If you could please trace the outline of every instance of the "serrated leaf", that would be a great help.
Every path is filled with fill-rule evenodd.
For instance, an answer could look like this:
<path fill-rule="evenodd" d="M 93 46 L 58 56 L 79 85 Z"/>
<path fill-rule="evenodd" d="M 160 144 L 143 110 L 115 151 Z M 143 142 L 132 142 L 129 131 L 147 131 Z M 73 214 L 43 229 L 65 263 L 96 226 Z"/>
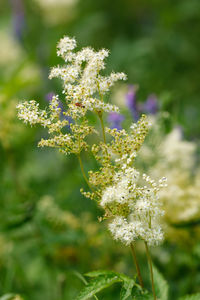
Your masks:
<path fill-rule="evenodd" d="M 117 276 L 122 282 L 123 280 L 123 285 L 121 290 L 120 297 L 121 300 L 126 300 L 131 294 L 132 289 L 135 283 L 135 281 L 131 278 L 123 274 L 117 272 L 104 270 L 96 270 L 98 271 L 93 271 L 86 274 L 85 275 L 89 277 L 96 277 L 106 275 L 113 276 Z"/>
<path fill-rule="evenodd" d="M 131 297 L 132 290 L 135 283 L 133 279 L 129 279 L 129 280 L 123 282 L 123 285 L 121 289 L 120 296 L 120 300 L 126 300 L 130 295 Z"/>
<path fill-rule="evenodd" d="M 89 282 L 87 286 L 84 287 L 84 288 L 76 299 L 77 300 L 86 300 L 93 296 L 100 291 L 108 287 L 117 282 L 121 282 L 122 280 L 122 279 L 115 275 L 111 274 L 106 274 L 108 275 L 102 275 L 98 276 Z"/>
<path fill-rule="evenodd" d="M 187 295 L 182 297 L 178 300 L 200 300 L 200 293 L 196 294 L 190 295 Z"/>
<path fill-rule="evenodd" d="M 168 298 L 168 285 L 166 281 L 159 271 L 157 269 L 154 265 L 153 267 L 154 283 L 155 284 L 156 296 L 161 300 L 167 300 Z"/>

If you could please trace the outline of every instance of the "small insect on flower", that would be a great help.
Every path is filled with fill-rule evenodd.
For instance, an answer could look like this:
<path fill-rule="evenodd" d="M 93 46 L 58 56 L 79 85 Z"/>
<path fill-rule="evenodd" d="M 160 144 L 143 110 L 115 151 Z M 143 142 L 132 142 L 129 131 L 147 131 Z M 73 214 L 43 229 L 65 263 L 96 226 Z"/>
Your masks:
<path fill-rule="evenodd" d="M 79 107 L 84 107 L 82 108 L 86 107 L 81 104 L 81 103 L 78 102 L 74 104 Z"/>

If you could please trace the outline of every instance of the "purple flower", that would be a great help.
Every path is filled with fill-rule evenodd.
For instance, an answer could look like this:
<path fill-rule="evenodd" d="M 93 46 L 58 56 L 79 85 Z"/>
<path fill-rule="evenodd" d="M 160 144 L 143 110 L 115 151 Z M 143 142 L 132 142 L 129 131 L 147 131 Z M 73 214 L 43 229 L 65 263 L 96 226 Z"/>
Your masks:
<path fill-rule="evenodd" d="M 46 93 L 45 100 L 49 102 L 51 101 L 53 96 L 55 96 L 55 93 L 51 92 L 50 91 L 47 95 Z"/>
<path fill-rule="evenodd" d="M 143 105 L 143 111 L 147 113 L 154 114 L 156 114 L 158 111 L 158 100 L 156 96 L 157 95 L 151 94 L 153 95 L 149 95 L 146 101 Z"/>
<path fill-rule="evenodd" d="M 121 124 L 124 119 L 124 116 L 120 114 L 115 112 L 110 112 L 112 113 L 109 113 L 107 120 L 111 125 L 112 130 L 114 128 L 116 128 L 117 130 L 121 130 L 122 128 Z"/>
<path fill-rule="evenodd" d="M 128 93 L 126 95 L 126 104 L 127 106 L 130 110 L 134 119 L 137 120 L 139 119 L 139 108 L 136 101 L 136 96 L 137 86 L 133 85 L 129 85 L 128 89 Z"/>
<path fill-rule="evenodd" d="M 158 101 L 156 95 L 152 94 L 148 96 L 147 100 L 143 103 L 138 103 L 136 95 L 136 92 L 138 88 L 136 85 L 129 85 L 128 89 L 128 93 L 126 95 L 126 102 L 127 106 L 130 110 L 132 114 L 134 120 L 136 121 L 138 120 L 141 113 L 154 114 L 156 114 L 157 113 L 159 108 Z"/>

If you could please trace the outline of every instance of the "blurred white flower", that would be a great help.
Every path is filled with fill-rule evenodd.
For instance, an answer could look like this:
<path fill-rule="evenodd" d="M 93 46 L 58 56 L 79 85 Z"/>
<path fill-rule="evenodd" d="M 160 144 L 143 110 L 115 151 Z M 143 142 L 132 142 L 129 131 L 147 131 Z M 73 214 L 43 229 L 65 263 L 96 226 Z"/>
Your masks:
<path fill-rule="evenodd" d="M 40 9 L 43 15 L 45 21 L 48 25 L 53 26 L 64 22 L 65 23 L 70 21 L 76 14 L 76 9 L 78 2 L 78 0 L 34 0 Z"/>

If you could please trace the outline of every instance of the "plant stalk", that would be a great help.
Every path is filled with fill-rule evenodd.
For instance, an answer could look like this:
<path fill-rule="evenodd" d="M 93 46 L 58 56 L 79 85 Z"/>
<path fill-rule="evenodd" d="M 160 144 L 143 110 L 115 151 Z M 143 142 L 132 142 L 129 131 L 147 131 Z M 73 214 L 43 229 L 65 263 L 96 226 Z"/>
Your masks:
<path fill-rule="evenodd" d="M 146 253 L 149 265 L 150 273 L 152 288 L 152 289 L 154 300 L 158 300 L 157 299 L 155 291 L 154 281 L 153 274 L 152 261 L 150 253 L 148 247 L 147 242 L 145 242 Z"/>
<path fill-rule="evenodd" d="M 102 114 L 103 113 L 99 112 L 97 113 L 100 120 L 102 131 L 104 144 L 106 144 L 106 141 L 105 128 L 103 120 Z M 107 157 L 108 155 L 108 151 L 106 146 L 105 150 Z"/>
<path fill-rule="evenodd" d="M 102 114 L 98 113 L 99 118 L 101 123 L 102 130 L 104 143 L 106 144 L 105 128 L 104 125 Z"/>
<path fill-rule="evenodd" d="M 144 286 L 141 274 L 139 265 L 137 259 L 133 243 L 132 242 L 130 246 L 131 248 L 132 255 L 133 257 L 134 263 L 136 267 L 137 274 L 140 286 L 143 288 Z"/>
<path fill-rule="evenodd" d="M 78 156 L 78 158 L 80 166 L 81 171 L 84 178 L 87 184 L 91 191 L 93 191 L 93 190 L 85 173 L 83 166 L 82 160 L 80 154 L 76 155 Z"/>

